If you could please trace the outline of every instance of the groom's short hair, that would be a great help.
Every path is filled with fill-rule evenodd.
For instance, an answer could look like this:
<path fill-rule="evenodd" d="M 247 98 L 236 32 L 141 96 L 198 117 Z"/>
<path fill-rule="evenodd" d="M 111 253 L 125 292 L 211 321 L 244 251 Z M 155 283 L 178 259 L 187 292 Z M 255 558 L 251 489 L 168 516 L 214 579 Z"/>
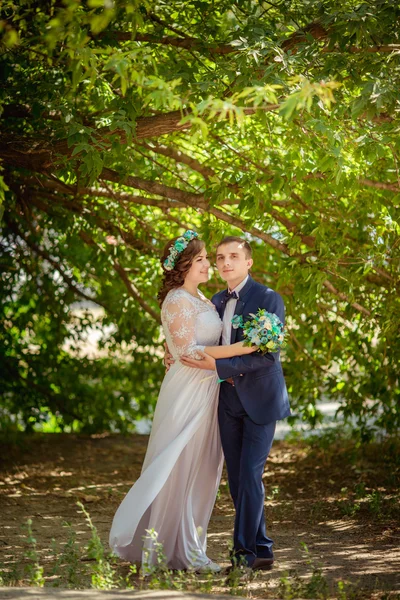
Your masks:
<path fill-rule="evenodd" d="M 227 236 L 221 240 L 218 244 L 217 247 L 217 251 L 220 246 L 234 242 L 236 242 L 243 245 L 244 251 L 245 251 L 246 259 L 252 258 L 252 249 L 248 241 L 238 236 Z"/>

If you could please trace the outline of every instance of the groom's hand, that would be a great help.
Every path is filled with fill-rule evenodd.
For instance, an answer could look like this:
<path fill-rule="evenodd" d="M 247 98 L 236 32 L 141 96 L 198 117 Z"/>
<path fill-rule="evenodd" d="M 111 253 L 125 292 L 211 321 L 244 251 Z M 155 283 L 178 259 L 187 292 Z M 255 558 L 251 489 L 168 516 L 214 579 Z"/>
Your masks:
<path fill-rule="evenodd" d="M 199 369 L 210 370 L 216 370 L 215 359 L 209 355 L 205 353 L 198 351 L 198 352 L 203 358 L 200 360 L 193 359 L 187 356 L 181 356 L 180 362 L 186 366 Z"/>
<path fill-rule="evenodd" d="M 170 354 L 169 349 L 167 344 L 165 341 L 164 346 L 164 350 L 165 350 L 163 359 L 163 363 L 166 368 L 166 371 L 168 371 L 175 361 L 174 360 L 171 353 Z"/>

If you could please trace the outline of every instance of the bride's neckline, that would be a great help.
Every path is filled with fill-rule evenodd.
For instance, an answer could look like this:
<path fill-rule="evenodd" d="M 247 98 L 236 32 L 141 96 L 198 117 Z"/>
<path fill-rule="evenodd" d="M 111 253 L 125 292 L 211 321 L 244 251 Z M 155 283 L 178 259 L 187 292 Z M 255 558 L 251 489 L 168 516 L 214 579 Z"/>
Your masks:
<path fill-rule="evenodd" d="M 180 289 L 184 291 L 188 294 L 195 298 L 196 298 L 201 300 L 200 293 L 198 289 L 198 293 L 196 295 L 191 293 L 187 289 L 182 286 L 181 287 L 177 289 Z"/>
<path fill-rule="evenodd" d="M 213 305 L 212 304 L 211 301 L 199 290 L 198 289 L 199 295 L 195 295 L 190 292 L 182 286 L 180 288 L 176 288 L 185 292 L 193 298 L 198 300 L 204 304 L 210 305 L 209 304 Z"/>

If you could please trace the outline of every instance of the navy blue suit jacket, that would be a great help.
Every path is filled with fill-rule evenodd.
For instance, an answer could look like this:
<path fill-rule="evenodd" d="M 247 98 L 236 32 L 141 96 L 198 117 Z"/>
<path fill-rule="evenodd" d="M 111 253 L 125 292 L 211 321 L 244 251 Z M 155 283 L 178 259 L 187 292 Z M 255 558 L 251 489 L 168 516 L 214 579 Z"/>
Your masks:
<path fill-rule="evenodd" d="M 291 414 L 286 386 L 280 360 L 280 351 L 263 355 L 257 352 L 241 356 L 216 360 L 216 369 L 220 379 L 234 378 L 235 388 L 245 410 L 251 419 L 257 424 L 265 424 L 285 418 Z M 277 314 L 281 321 L 285 324 L 285 310 L 283 300 L 277 292 L 255 281 L 250 277 L 239 293 L 239 298 L 236 305 L 235 314 L 245 317 L 251 313 L 256 313 L 259 308 L 265 309 L 269 312 Z M 225 290 L 213 296 L 212 300 L 222 320 L 225 309 L 225 304 L 224 300 Z M 231 343 L 243 340 L 243 328 L 231 329 Z M 224 393 L 222 385 L 220 393 Z"/>

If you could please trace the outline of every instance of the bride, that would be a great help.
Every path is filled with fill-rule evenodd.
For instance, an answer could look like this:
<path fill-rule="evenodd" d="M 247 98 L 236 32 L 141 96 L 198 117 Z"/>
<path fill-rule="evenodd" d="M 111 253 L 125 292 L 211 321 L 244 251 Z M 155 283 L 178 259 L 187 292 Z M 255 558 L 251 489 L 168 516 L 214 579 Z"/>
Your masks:
<path fill-rule="evenodd" d="M 166 341 L 175 362 L 166 373 L 161 386 L 155 411 L 151 433 L 141 475 L 121 503 L 114 517 L 109 539 L 111 549 L 119 556 L 132 562 L 142 562 L 142 572 L 147 575 L 158 562 L 160 548 L 169 568 L 178 569 L 191 568 L 199 572 L 220 571 L 220 567 L 208 558 L 206 552 L 206 532 L 220 482 L 223 459 L 218 429 L 217 412 L 219 386 L 216 372 L 190 368 L 183 365 L 179 359 L 184 355 L 202 360 L 202 351 L 216 358 L 227 358 L 253 352 L 255 348 L 244 347 L 241 342 L 226 346 L 218 346 L 223 325 L 214 306 L 198 289 L 198 285 L 208 281 L 209 262 L 204 243 L 194 231 L 188 230 L 180 237 L 170 241 L 166 246 L 161 261 L 165 273 L 158 297 L 161 305 L 161 318 Z"/>

